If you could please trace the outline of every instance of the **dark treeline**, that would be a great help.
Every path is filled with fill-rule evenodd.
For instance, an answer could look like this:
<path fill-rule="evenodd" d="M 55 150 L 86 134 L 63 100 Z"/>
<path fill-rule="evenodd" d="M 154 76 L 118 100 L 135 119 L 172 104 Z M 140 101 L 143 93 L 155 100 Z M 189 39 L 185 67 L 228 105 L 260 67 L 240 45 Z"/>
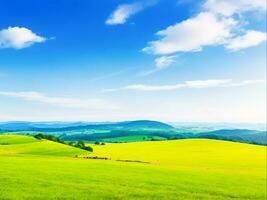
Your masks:
<path fill-rule="evenodd" d="M 89 146 L 86 146 L 84 142 L 83 141 L 71 142 L 66 142 L 63 140 L 55 136 L 51 135 L 44 134 L 38 133 L 40 134 L 34 135 L 35 138 L 41 140 L 39 139 L 44 139 L 67 145 L 68 145 L 78 148 L 88 151 L 93 152 L 93 148 Z"/>
<path fill-rule="evenodd" d="M 113 131 L 103 133 L 85 134 L 66 135 L 65 134 L 61 136 L 62 139 L 67 140 L 80 140 L 95 141 L 95 140 L 111 138 L 118 137 L 127 136 L 140 135 L 155 136 L 167 138 L 171 138 L 178 134 L 174 133 L 176 132 L 168 131 L 155 131 L 131 130 L 111 130 Z"/>
<path fill-rule="evenodd" d="M 219 130 L 207 132 L 199 133 L 176 133 L 172 131 L 145 131 L 139 130 L 141 131 L 114 130 L 109 132 L 103 133 L 88 134 L 62 135 L 61 138 L 65 140 L 74 141 L 80 140 L 89 141 L 100 141 L 103 139 L 107 139 L 119 137 L 126 136 L 142 135 L 151 137 L 156 136 L 161 137 L 167 140 L 183 139 L 198 138 L 202 138 L 222 140 L 238 142 L 254 144 L 263 145 L 267 145 L 267 138 L 266 131 L 261 131 L 247 130 L 237 129 L 235 130 Z"/>

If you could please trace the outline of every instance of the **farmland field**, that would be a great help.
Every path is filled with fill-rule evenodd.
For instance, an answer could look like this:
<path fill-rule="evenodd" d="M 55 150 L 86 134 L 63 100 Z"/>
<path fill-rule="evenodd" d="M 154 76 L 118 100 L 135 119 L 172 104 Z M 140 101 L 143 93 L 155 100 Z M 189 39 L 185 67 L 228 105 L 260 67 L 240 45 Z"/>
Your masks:
<path fill-rule="evenodd" d="M 46 140 L 37 140 L 28 136 L 10 136 L 2 135 L 0 139 L 0 173 L 0 199 L 28 199 L 98 199 L 164 199 L 168 200 L 177 199 L 216 199 L 220 200 L 235 199 L 252 200 L 256 199 L 261 200 L 266 199 L 266 147 L 262 146 L 204 139 L 191 139 L 167 141 L 125 143 L 119 144 L 93 145 L 94 153 L 89 153 L 83 150 Z M 81 158 L 85 155 L 100 157 L 107 157 L 111 160 L 95 160 Z M 73 158 L 78 154 L 80 158 Z"/>

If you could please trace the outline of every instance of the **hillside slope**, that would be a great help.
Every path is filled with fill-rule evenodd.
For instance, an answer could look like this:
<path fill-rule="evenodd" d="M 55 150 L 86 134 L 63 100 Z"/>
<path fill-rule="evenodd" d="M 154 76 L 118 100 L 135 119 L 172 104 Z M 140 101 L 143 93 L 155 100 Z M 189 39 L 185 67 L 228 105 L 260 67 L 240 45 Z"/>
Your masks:
<path fill-rule="evenodd" d="M 162 200 L 197 200 L 261 200 L 266 199 L 266 147 L 262 146 L 244 144 L 204 139 L 186 139 L 177 141 L 143 142 L 120 144 L 108 144 L 101 146 L 94 146 L 94 156 L 109 156 L 111 160 L 96 160 L 80 158 L 66 157 L 74 153 L 72 149 L 66 150 L 65 146 L 47 143 L 46 141 L 37 141 L 4 145 L 0 145 L 0 199 L 19 200 L 53 200 L 62 199 L 85 200 L 145 200 L 149 199 Z M 7 147 L 12 152 L 12 156 L 6 153 Z M 6 138 L 1 141 L 6 142 L 11 139 Z M 149 163 L 141 163 L 136 161 L 145 161 Z"/>
<path fill-rule="evenodd" d="M 179 166 L 202 169 L 210 168 L 218 170 L 225 170 L 229 169 L 231 170 L 235 169 L 239 172 L 250 173 L 250 169 L 261 169 L 263 172 L 266 165 L 266 147 L 261 146 L 216 140 L 204 139 L 185 139 L 181 140 L 162 141 L 146 142 L 123 143 L 117 144 L 93 145 L 94 151 L 93 155 L 103 157 L 108 157 L 114 160 L 135 160 L 155 163 L 159 165 L 177 167 Z"/>
<path fill-rule="evenodd" d="M 38 140 L 30 136 L 8 135 L 0 135 L 0 155 L 37 155 L 68 156 L 72 156 L 84 154 L 88 154 L 88 152 L 81 149 L 58 143 L 46 140 Z"/>

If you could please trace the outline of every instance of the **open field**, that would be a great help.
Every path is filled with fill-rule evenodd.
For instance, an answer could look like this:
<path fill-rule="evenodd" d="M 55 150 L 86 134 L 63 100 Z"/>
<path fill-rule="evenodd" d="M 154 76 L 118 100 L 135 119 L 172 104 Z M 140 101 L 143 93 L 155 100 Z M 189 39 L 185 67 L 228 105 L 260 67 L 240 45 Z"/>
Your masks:
<path fill-rule="evenodd" d="M 220 200 L 235 199 L 252 200 L 257 199 L 262 200 L 266 199 L 266 147 L 260 146 L 220 141 L 200 139 L 153 142 L 143 142 L 120 144 L 93 145 L 94 151 L 90 156 L 105 156 L 112 159 L 104 161 L 79 158 L 74 158 L 75 154 L 82 156 L 88 153 L 83 150 L 45 140 L 38 140 L 25 136 L 0 136 L 0 143 L 10 143 L 6 145 L 0 145 L 0 199 L 33 199 L 107 199 L 164 199 L 168 200 L 177 199 L 216 199 Z M 148 162 L 151 164 L 121 162 L 115 160 L 135 160 Z"/>

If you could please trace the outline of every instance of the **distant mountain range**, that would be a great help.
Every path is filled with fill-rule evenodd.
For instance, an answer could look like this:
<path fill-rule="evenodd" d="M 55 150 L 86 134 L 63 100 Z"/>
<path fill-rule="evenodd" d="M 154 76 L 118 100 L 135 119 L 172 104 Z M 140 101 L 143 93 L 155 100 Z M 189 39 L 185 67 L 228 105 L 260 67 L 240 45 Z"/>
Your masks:
<path fill-rule="evenodd" d="M 183 128 L 193 127 L 206 128 L 219 130 L 217 129 L 246 129 L 255 130 L 259 130 L 263 131 L 267 129 L 267 127 L 266 123 L 217 123 L 199 122 L 172 122 L 168 124 L 178 128 L 185 127 Z"/>
<path fill-rule="evenodd" d="M 266 131 L 262 131 L 252 130 L 242 129 L 226 130 L 222 129 L 222 130 L 213 131 L 204 133 L 200 133 L 196 135 L 198 136 L 196 137 L 201 138 L 218 139 L 223 140 L 240 142 L 256 144 L 267 145 L 267 135 Z"/>
<path fill-rule="evenodd" d="M 135 129 L 146 128 L 165 129 L 169 129 L 173 128 L 172 126 L 162 122 L 146 120 L 138 120 L 136 121 L 131 121 L 119 122 L 111 123 L 113 122 L 99 123 L 76 122 L 69 122 L 71 123 L 65 122 L 4 122 L 0 123 L 0 130 L 5 131 L 44 131 L 48 132 L 61 131 L 68 131 L 86 129 Z"/>
<path fill-rule="evenodd" d="M 168 124 L 156 121 L 144 120 L 136 120 L 138 121 L 112 122 L 97 123 L 77 122 L 4 122 L 0 123 L 0 133 L 12 132 L 16 134 L 36 134 L 40 132 L 57 136 L 64 140 L 75 141 L 81 140 L 88 141 L 97 141 L 126 142 L 130 141 L 157 140 L 186 139 L 191 138 L 205 138 L 223 140 L 247 143 L 263 145 L 267 145 L 267 135 L 265 131 L 232 128 L 234 129 L 221 129 L 217 130 L 214 128 L 186 127 L 175 127 Z"/>

